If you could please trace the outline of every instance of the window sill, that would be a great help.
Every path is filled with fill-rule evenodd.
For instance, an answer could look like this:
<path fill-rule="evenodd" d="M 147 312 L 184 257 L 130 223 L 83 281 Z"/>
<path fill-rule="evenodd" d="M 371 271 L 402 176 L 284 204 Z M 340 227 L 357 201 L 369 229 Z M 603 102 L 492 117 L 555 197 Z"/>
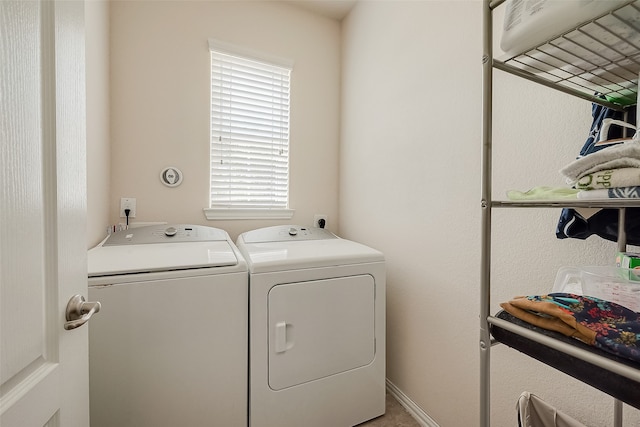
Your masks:
<path fill-rule="evenodd" d="M 292 219 L 295 210 L 291 209 L 250 209 L 218 208 L 204 208 L 203 211 L 207 220 L 236 220 L 259 219 Z"/>

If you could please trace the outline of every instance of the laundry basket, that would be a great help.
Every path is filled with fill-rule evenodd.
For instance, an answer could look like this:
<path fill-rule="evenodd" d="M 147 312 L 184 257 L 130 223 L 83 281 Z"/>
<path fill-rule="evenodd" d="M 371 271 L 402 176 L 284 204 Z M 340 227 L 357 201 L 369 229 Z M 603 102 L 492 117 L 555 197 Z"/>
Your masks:
<path fill-rule="evenodd" d="M 556 409 L 535 395 L 528 392 L 523 392 L 520 396 L 517 403 L 518 423 L 518 427 L 586 427 L 585 425 L 575 420 L 569 416 Z"/>

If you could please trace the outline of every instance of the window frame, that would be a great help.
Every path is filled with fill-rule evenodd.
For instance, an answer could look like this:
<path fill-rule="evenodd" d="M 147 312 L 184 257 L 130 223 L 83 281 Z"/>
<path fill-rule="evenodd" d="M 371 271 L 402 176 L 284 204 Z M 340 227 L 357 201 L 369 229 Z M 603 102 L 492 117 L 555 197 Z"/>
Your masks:
<path fill-rule="evenodd" d="M 210 167 L 208 176 L 210 181 L 209 190 L 209 206 L 203 209 L 206 218 L 210 220 L 215 219 L 223 219 L 227 220 L 238 219 L 291 219 L 295 211 L 290 208 L 290 137 L 285 138 L 287 142 L 286 199 L 286 207 L 275 207 L 271 206 L 259 207 L 235 207 L 232 203 L 218 206 L 214 204 L 212 187 L 213 163 L 213 147 L 219 135 L 214 135 L 213 116 L 213 69 L 210 69 L 210 78 L 212 82 L 210 86 L 210 102 L 209 163 Z M 291 72 L 293 68 L 293 61 L 281 58 L 261 52 L 259 52 L 214 39 L 209 39 L 210 64 L 214 63 L 211 58 L 213 51 L 228 55 L 239 57 L 247 60 L 287 69 Z M 288 129 L 290 129 L 290 121 L 291 115 L 289 110 L 288 121 Z M 289 86 L 292 80 L 289 75 Z M 291 97 L 289 91 L 289 106 Z"/>

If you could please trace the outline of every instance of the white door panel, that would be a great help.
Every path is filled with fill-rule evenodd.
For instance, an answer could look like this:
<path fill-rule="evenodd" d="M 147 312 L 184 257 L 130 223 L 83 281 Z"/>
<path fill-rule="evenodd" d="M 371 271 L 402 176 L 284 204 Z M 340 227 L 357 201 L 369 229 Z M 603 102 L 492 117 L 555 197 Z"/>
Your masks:
<path fill-rule="evenodd" d="M 367 365 L 372 362 L 375 356 L 375 283 L 373 277 L 369 275 L 354 276 L 284 284 L 275 286 L 270 290 L 268 299 L 269 333 L 269 386 L 275 390 L 280 390 L 310 381 L 316 380 Z"/>
<path fill-rule="evenodd" d="M 85 183 L 84 48 L 84 9 L 82 1 L 0 1 L 0 160 L 0 424 L 4 427 L 57 426 L 84 427 L 88 426 L 88 390 L 87 327 L 65 332 L 63 328 L 66 304 L 73 294 L 86 294 Z"/>

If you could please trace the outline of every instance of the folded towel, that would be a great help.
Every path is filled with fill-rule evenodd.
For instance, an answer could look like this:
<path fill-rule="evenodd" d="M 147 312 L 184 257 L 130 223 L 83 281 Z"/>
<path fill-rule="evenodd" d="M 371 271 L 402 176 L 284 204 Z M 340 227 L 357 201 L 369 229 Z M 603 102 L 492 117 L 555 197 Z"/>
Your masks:
<path fill-rule="evenodd" d="M 625 187 L 605 189 L 589 190 L 583 190 L 578 192 L 577 197 L 579 199 L 593 200 L 594 199 L 609 199 L 630 198 L 634 199 L 636 198 L 640 198 L 640 186 L 633 186 L 629 187 Z"/>
<path fill-rule="evenodd" d="M 578 189 L 563 187 L 558 187 L 538 186 L 540 187 L 535 187 L 525 192 L 514 190 L 507 191 L 507 197 L 511 200 L 543 200 L 566 199 L 576 199 L 580 190 Z"/>
<path fill-rule="evenodd" d="M 565 293 L 554 293 L 546 295 L 519 297 L 500 305 L 505 311 L 522 320 L 542 328 L 559 332 L 567 336 L 574 337 L 587 344 L 592 345 L 610 353 L 636 361 L 640 363 L 640 314 L 618 304 L 591 297 Z"/>
<path fill-rule="evenodd" d="M 560 170 L 561 174 L 566 177 L 569 185 L 574 185 L 578 180 L 586 175 L 603 170 L 616 169 L 631 167 L 636 168 L 640 168 L 640 142 L 633 141 L 626 143 L 612 146 L 576 159 Z"/>
<path fill-rule="evenodd" d="M 632 167 L 630 168 L 609 169 L 583 175 L 576 183 L 574 187 L 583 190 L 606 189 L 620 187 L 627 187 L 640 186 L 640 168 Z"/>

